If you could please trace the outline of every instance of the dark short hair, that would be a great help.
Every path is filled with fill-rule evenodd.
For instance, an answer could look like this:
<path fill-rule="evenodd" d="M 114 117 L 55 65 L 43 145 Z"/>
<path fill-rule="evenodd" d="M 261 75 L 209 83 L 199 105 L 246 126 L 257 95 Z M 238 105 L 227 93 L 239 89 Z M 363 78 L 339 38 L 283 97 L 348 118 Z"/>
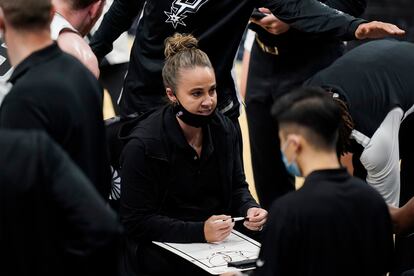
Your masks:
<path fill-rule="evenodd" d="M 328 150 L 335 150 L 338 137 L 338 133 L 341 123 L 341 113 L 340 109 L 334 102 L 332 98 L 327 92 L 320 88 L 306 87 L 302 87 L 283 96 L 272 106 L 272 116 L 278 123 L 281 129 L 285 128 L 301 130 L 306 130 L 301 132 L 309 142 L 316 148 Z"/>
<path fill-rule="evenodd" d="M 0 6 L 3 10 L 5 19 L 15 28 L 22 30 L 29 30 L 49 28 L 50 24 L 51 16 L 51 11 L 52 7 L 51 0 L 0 0 Z"/>

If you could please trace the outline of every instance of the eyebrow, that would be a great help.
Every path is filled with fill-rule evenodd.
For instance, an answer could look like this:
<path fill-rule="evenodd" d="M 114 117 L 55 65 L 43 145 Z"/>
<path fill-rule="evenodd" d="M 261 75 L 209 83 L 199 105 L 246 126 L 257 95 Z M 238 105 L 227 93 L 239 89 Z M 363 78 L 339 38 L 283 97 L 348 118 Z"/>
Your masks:
<path fill-rule="evenodd" d="M 205 89 L 202 87 L 196 87 L 194 88 L 193 88 L 189 91 L 191 92 Z M 216 88 L 217 86 L 217 84 L 213 84 L 215 85 L 211 85 L 209 88 L 209 90 L 213 88 Z"/>

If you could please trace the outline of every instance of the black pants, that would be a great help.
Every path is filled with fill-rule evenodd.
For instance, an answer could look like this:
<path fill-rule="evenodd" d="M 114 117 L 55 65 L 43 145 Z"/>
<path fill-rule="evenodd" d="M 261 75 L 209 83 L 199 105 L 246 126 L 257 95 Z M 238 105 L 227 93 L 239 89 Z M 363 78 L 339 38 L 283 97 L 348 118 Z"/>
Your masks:
<path fill-rule="evenodd" d="M 262 52 L 256 41 L 252 48 L 247 82 L 246 109 L 250 141 L 252 164 L 256 189 L 261 206 L 268 210 L 273 200 L 294 189 L 294 177 L 288 174 L 281 158 L 278 128 L 271 116 L 270 111 L 273 104 L 279 97 L 299 86 L 307 79 L 320 70 L 328 66 L 337 58 L 343 54 L 343 46 L 339 42 L 329 43 L 322 45 L 303 45 L 303 49 L 297 49 L 296 51 L 286 52 L 281 51 L 278 56 Z"/>
<path fill-rule="evenodd" d="M 108 64 L 100 67 L 100 75 L 99 79 L 105 89 L 107 89 L 111 97 L 112 102 L 114 110 L 116 115 L 120 114 L 120 111 L 117 102 L 121 92 L 123 85 L 125 75 L 128 69 L 128 63 L 118 64 L 112 65 Z"/>

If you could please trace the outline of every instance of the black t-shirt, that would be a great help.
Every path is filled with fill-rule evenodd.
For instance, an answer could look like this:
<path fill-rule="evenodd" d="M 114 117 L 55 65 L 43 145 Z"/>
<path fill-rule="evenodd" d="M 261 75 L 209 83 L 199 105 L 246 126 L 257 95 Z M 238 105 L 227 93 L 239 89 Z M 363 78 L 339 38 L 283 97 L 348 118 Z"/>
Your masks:
<path fill-rule="evenodd" d="M 265 235 L 260 254 L 260 259 L 265 263 L 257 271 L 257 275 L 264 276 L 282 275 L 299 276 L 308 275 L 329 276 L 364 275 L 377 276 L 384 275 L 390 270 L 393 259 L 393 238 L 391 221 L 387 206 L 381 196 L 372 188 L 361 180 L 352 177 L 343 169 L 315 171 L 308 175 L 302 188 L 275 201 L 269 213 L 269 220 L 265 230 Z"/>
<path fill-rule="evenodd" d="M 152 107 L 163 104 L 164 91 L 161 73 L 164 62 L 164 40 L 175 33 L 190 33 L 199 39 L 199 47 L 208 54 L 216 72 L 219 110 L 232 117 L 237 117 L 239 113 L 239 103 L 231 71 L 238 46 L 249 18 L 254 7 L 266 6 L 281 19 L 289 23 L 293 27 L 304 31 L 349 39 L 354 38 L 355 29 L 362 21 L 333 10 L 314 0 L 199 0 L 195 1 L 181 0 L 120 0 L 114 2 L 104 19 L 99 29 L 92 38 L 91 45 L 97 56 L 101 58 L 111 50 L 113 41 L 125 30 L 129 28 L 133 19 L 145 5 L 143 16 L 137 29 L 136 36 L 131 55 L 129 69 L 124 84 L 124 88 L 120 106 L 124 114 L 128 114 L 145 111 Z"/>
<path fill-rule="evenodd" d="M 116 215 L 106 204 L 82 172 L 73 163 L 64 151 L 58 146 L 44 133 L 36 131 L 12 131 L 0 130 L 0 241 L 1 269 L 3 275 L 17 275 L 21 276 L 38 275 L 50 276 L 55 275 L 113 275 L 115 262 L 108 258 L 115 257 L 116 251 L 113 246 L 120 232 L 120 228 Z"/>
<path fill-rule="evenodd" d="M 332 65 L 316 74 L 314 77 L 307 81 L 306 85 L 317 86 L 325 86 L 334 88 L 346 101 L 355 124 L 355 129 L 367 136 L 371 138 L 390 110 L 396 107 L 400 107 L 405 112 L 409 110 L 414 104 L 414 80 L 413 76 L 414 68 L 414 44 L 407 42 L 401 42 L 393 40 L 377 40 L 362 45 L 352 50 L 336 61 Z"/>
<path fill-rule="evenodd" d="M 46 131 L 69 155 L 91 181 L 104 198 L 108 199 L 110 187 L 110 169 L 107 155 L 106 140 L 102 111 L 102 89 L 94 76 L 75 58 L 61 51 L 56 44 L 52 45 L 33 53 L 19 64 L 16 67 L 10 79 L 14 86 L 5 98 L 0 109 L 0 127 L 14 129 L 38 129 Z"/>

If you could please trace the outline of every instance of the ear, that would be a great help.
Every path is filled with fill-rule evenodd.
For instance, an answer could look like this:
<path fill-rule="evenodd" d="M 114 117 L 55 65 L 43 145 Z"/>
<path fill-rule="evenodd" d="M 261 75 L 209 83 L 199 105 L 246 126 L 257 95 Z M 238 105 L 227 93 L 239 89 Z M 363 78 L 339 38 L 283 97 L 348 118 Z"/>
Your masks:
<path fill-rule="evenodd" d="M 295 134 L 288 134 L 287 138 L 286 139 L 290 141 L 292 148 L 294 148 L 296 153 L 300 152 L 302 148 L 303 138 L 301 135 Z"/>
<path fill-rule="evenodd" d="M 103 11 L 104 3 L 105 5 L 105 0 L 99 0 L 93 3 L 89 6 L 89 10 L 88 12 L 90 17 L 94 20 L 100 17 Z"/>
<path fill-rule="evenodd" d="M 3 31 L 4 31 L 5 27 L 5 21 L 3 9 L 0 6 L 0 30 Z"/>
<path fill-rule="evenodd" d="M 177 99 L 172 89 L 168 87 L 167 86 L 166 91 L 167 96 L 171 102 L 176 103 L 177 103 Z"/>
<path fill-rule="evenodd" d="M 49 19 L 49 23 L 50 23 L 52 22 L 56 12 L 56 9 L 54 5 L 52 5 L 50 12 Z"/>

